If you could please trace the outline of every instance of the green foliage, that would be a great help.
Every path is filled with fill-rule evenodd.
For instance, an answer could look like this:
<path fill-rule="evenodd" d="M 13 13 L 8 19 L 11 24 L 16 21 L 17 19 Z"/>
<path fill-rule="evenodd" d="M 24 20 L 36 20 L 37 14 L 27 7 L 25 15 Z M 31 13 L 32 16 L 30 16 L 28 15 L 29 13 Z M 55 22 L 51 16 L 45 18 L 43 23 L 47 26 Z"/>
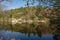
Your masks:
<path fill-rule="evenodd" d="M 37 17 L 35 14 L 31 14 L 30 17 L 32 20 L 36 19 Z"/>

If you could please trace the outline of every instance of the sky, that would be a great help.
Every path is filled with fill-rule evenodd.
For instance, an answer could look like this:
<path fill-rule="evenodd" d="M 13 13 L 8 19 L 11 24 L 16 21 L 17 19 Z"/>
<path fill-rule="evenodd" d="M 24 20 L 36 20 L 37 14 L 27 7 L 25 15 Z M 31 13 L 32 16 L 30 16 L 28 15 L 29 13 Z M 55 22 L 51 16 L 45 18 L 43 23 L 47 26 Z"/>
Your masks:
<path fill-rule="evenodd" d="M 26 2 L 21 0 L 13 0 L 10 2 L 3 1 L 2 4 L 7 6 L 6 9 L 13 9 L 23 7 L 26 5 Z M 47 4 L 41 3 L 41 5 L 49 6 L 51 3 L 48 2 Z M 33 5 L 37 5 L 38 3 L 37 2 Z"/>
<path fill-rule="evenodd" d="M 3 1 L 2 4 L 8 6 L 5 8 L 9 9 L 13 9 L 23 7 L 25 7 L 26 3 L 25 1 L 19 0 L 13 0 L 10 2 Z M 37 5 L 37 3 L 34 4 Z"/>
<path fill-rule="evenodd" d="M 12 9 L 21 7 L 25 6 L 25 2 L 21 0 L 13 0 L 10 2 L 3 1 L 2 4 L 8 6 L 6 8 L 8 9 Z"/>

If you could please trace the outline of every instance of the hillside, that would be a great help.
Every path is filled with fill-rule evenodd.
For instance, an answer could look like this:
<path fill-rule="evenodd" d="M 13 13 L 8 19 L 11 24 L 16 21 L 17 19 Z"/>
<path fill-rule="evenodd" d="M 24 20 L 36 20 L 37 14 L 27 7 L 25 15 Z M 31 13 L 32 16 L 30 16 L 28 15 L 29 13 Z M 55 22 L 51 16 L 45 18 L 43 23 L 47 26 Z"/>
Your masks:
<path fill-rule="evenodd" d="M 37 7 L 24 7 L 24 8 L 22 7 L 22 8 L 18 8 L 18 9 L 7 10 L 7 11 L 4 11 L 1 13 L 1 15 L 0 15 L 0 21 L 1 23 L 0 23 L 3 26 L 4 29 L 8 29 L 8 30 L 21 31 L 25 30 L 26 32 L 36 32 L 36 28 L 40 30 L 44 30 L 42 31 L 44 33 L 44 32 L 47 33 L 47 32 L 49 33 L 51 33 L 52 29 L 55 29 L 55 27 L 57 24 L 54 24 L 55 22 L 57 22 L 57 18 L 58 16 L 57 16 L 57 13 L 55 12 L 54 8 L 51 7 L 42 7 L 42 6 L 37 6 Z M 6 26 L 5 28 L 4 26 Z M 54 32 L 55 30 L 53 30 Z M 26 31 L 29 30 L 29 31 Z M 4 26 L 3 25 L 4 25 Z M 40 28 L 40 29 L 39 28 Z M 46 29 L 46 30 L 45 30 Z M 48 32 L 49 31 L 49 32 Z"/>
<path fill-rule="evenodd" d="M 15 18 L 19 18 L 24 16 L 32 16 L 33 15 L 38 17 L 38 16 L 43 16 L 46 13 L 45 11 L 47 11 L 48 15 L 50 10 L 50 11 L 51 14 L 52 8 L 51 9 L 47 7 L 25 7 L 25 8 L 18 8 L 18 9 L 13 9 L 8 11 L 6 11 L 4 13 L 6 17 L 6 15 L 9 15 L 10 18 L 11 16 Z M 42 11 L 43 10 L 43 11 Z M 47 10 L 48 10 L 48 11 Z M 44 12 L 45 12 L 45 13 Z"/>
<path fill-rule="evenodd" d="M 50 14 L 52 13 L 53 9 L 48 7 L 36 6 L 38 7 L 23 7 L 25 8 L 21 7 L 23 8 L 14 9 L 2 12 L 1 17 L 2 18 L 8 20 L 13 19 L 10 21 L 14 21 L 15 20 L 16 21 L 17 20 L 21 21 L 19 20 L 25 21 L 23 20 L 27 21 L 25 20 L 32 21 L 30 20 L 35 21 L 33 20 L 37 21 L 38 19 L 38 21 L 42 20 L 46 20 L 46 18 L 48 22 L 49 18 L 48 17 L 52 16 Z M 42 10 L 43 10 L 43 11 L 42 12 Z"/>
<path fill-rule="evenodd" d="M 2 12 L 0 16 L 0 20 L 1 18 L 0 22 L 2 20 L 4 20 L 4 23 L 8 23 L 7 22 L 11 23 L 12 21 L 12 24 L 16 24 L 17 22 L 20 23 L 27 23 L 25 22 L 31 23 L 35 23 L 42 22 L 46 24 L 48 23 L 48 25 L 52 17 L 52 20 L 56 18 L 57 18 L 55 10 L 51 7 L 49 7 L 37 6 L 36 7 L 32 6 L 33 7 L 23 7 L 15 9 L 7 10 Z M 43 22 L 43 20 L 44 20 L 44 21 Z"/>

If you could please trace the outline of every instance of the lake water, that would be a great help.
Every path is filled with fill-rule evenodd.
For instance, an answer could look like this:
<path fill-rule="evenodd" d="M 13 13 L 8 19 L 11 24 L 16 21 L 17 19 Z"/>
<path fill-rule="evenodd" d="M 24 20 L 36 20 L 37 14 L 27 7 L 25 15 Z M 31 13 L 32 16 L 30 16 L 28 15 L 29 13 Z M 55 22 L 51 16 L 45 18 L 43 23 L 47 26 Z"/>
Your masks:
<path fill-rule="evenodd" d="M 9 31 L 2 31 L 4 30 L 0 31 L 0 39 L 5 40 L 53 40 L 53 35 L 51 34 L 43 34 L 39 36 L 38 34 L 28 33 L 15 32 Z"/>

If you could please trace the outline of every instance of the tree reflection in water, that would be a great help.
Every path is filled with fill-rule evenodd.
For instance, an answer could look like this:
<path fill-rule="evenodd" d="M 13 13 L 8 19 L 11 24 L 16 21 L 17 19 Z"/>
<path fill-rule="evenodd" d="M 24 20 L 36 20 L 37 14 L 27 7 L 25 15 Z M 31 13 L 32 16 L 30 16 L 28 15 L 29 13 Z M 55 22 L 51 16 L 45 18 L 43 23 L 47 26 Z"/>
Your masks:
<path fill-rule="evenodd" d="M 37 27 L 36 30 L 39 37 L 43 36 L 42 35 L 42 33 L 40 27 Z"/>
<path fill-rule="evenodd" d="M 42 34 L 40 33 L 37 34 L 39 35 L 37 36 L 42 37 Z"/>
<path fill-rule="evenodd" d="M 53 39 L 56 40 L 60 40 L 60 34 L 54 34 Z"/>
<path fill-rule="evenodd" d="M 39 37 L 43 37 L 42 36 L 41 32 L 38 32 L 37 34 Z M 29 36 L 27 37 L 30 37 L 31 33 L 25 33 Z M 37 33 L 33 33 L 33 35 L 37 35 L 35 34 Z"/>
<path fill-rule="evenodd" d="M 30 33 L 28 33 L 28 37 L 30 37 Z"/>

